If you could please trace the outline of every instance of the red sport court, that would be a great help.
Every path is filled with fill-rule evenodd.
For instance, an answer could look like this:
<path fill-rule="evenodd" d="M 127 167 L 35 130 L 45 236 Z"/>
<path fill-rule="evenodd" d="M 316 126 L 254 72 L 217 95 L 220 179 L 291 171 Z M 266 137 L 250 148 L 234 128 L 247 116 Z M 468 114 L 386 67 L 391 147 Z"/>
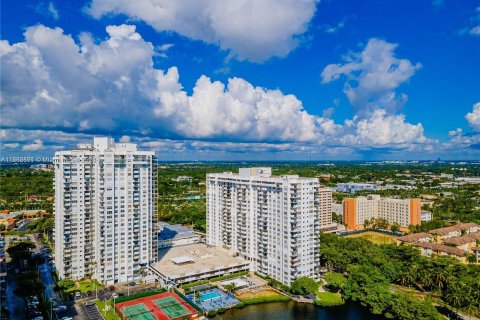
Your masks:
<path fill-rule="evenodd" d="M 115 307 L 124 320 L 161 320 L 198 319 L 198 312 L 190 305 L 175 293 L 171 292 L 166 292 L 119 303 Z"/>

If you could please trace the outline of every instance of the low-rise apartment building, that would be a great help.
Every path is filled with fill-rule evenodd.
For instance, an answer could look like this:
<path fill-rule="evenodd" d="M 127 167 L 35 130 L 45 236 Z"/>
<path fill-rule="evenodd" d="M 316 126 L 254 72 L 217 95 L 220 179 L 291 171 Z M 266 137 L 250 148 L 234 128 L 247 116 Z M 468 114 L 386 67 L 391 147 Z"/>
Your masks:
<path fill-rule="evenodd" d="M 161 249 L 158 252 L 158 262 L 149 266 L 148 273 L 156 278 L 162 286 L 173 285 L 179 285 L 196 281 L 209 279 L 213 277 L 222 276 L 242 271 L 250 271 L 250 262 L 240 257 L 235 257 L 226 249 L 222 247 L 210 246 L 203 243 L 195 243 L 191 244 Z"/>
<path fill-rule="evenodd" d="M 480 246 L 480 232 L 475 232 L 473 233 L 467 234 L 463 236 L 450 238 L 444 240 L 443 242 L 447 244 L 453 245 L 456 247 L 470 252 L 473 248 L 478 246 L 479 244 Z"/>
<path fill-rule="evenodd" d="M 355 183 L 352 182 L 348 183 L 338 183 L 336 190 L 338 192 L 350 193 L 351 194 L 355 193 L 359 191 L 367 190 L 369 191 L 373 191 L 377 190 L 377 186 L 376 184 L 368 183 Z"/>
<path fill-rule="evenodd" d="M 474 223 L 461 223 L 456 225 L 448 227 L 431 230 L 428 232 L 433 235 L 434 235 L 437 243 L 441 243 L 443 241 L 450 238 L 459 237 L 463 235 L 472 233 L 480 231 L 480 226 Z"/>
<path fill-rule="evenodd" d="M 390 224 L 398 223 L 402 230 L 408 230 L 408 225 L 419 225 L 421 222 L 421 206 L 420 199 L 404 199 L 382 198 L 378 195 L 369 195 L 365 197 L 349 198 L 343 199 L 343 213 L 344 223 L 348 231 L 361 230 L 365 228 L 364 224 L 366 220 L 383 218 Z"/>
<path fill-rule="evenodd" d="M 163 249 L 165 248 L 186 245 L 195 243 L 199 243 L 201 236 L 195 233 L 193 229 L 188 227 L 183 226 L 178 224 L 171 225 L 163 222 L 158 223 L 159 230 L 158 239 L 158 249 Z"/>
<path fill-rule="evenodd" d="M 433 254 L 442 255 L 447 255 L 455 258 L 465 263 L 469 254 L 477 257 L 477 263 L 480 256 L 479 247 L 480 249 L 480 225 L 472 223 L 462 223 L 452 226 L 431 230 L 426 233 L 416 233 L 396 238 L 397 244 L 412 245 L 420 248 L 422 254 L 429 256 Z"/>

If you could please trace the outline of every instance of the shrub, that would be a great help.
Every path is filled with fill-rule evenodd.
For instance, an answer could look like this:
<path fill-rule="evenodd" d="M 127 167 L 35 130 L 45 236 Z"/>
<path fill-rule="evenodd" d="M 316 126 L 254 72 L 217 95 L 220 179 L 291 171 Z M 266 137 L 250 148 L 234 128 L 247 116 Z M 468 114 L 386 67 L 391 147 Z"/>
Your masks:
<path fill-rule="evenodd" d="M 118 303 L 136 299 L 140 298 L 145 297 L 156 294 L 166 292 L 166 289 L 161 289 L 157 290 L 154 290 L 146 292 L 134 294 L 129 296 L 125 296 L 117 298 L 116 298 L 115 302 Z"/>
<path fill-rule="evenodd" d="M 242 301 L 244 305 L 258 304 L 262 303 L 275 302 L 279 302 L 288 301 L 292 299 L 288 296 L 276 296 L 274 297 L 255 298 L 244 300 Z"/>
<path fill-rule="evenodd" d="M 234 306 L 234 307 L 239 309 L 244 308 L 245 304 L 243 302 L 239 302 L 239 303 Z"/>
<path fill-rule="evenodd" d="M 218 314 L 222 314 L 226 312 L 226 309 L 225 308 L 221 308 L 217 310 L 217 312 Z"/>
<path fill-rule="evenodd" d="M 247 271 L 240 271 L 242 272 L 238 272 L 227 275 L 215 277 L 210 279 L 211 282 L 221 281 L 224 280 L 241 276 L 246 275 L 250 272 Z"/>
<path fill-rule="evenodd" d="M 214 317 L 217 313 L 215 310 L 211 310 L 207 312 L 207 316 L 210 317 Z"/>
<path fill-rule="evenodd" d="M 195 286 L 206 284 L 210 281 L 208 280 L 200 280 L 198 281 L 197 281 L 186 284 L 180 286 L 182 289 L 186 289 L 185 290 Z"/>

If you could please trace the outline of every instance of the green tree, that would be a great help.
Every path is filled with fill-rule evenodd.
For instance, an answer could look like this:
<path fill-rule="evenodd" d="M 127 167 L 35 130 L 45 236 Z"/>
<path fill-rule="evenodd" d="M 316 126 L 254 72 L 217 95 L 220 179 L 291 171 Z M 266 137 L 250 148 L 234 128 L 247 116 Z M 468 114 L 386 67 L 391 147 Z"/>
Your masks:
<path fill-rule="evenodd" d="M 32 254 L 31 250 L 35 248 L 34 244 L 28 241 L 29 242 L 25 241 L 24 242 L 20 242 L 14 245 L 9 247 L 7 250 L 8 253 L 13 260 L 21 261 L 22 260 L 26 260 L 30 258 Z"/>
<path fill-rule="evenodd" d="M 63 290 L 67 290 L 76 286 L 76 285 L 74 281 L 68 278 L 66 278 L 61 280 L 60 280 L 57 284 L 59 288 L 61 288 Z"/>
<path fill-rule="evenodd" d="M 330 272 L 325 275 L 325 280 L 328 284 L 328 286 L 333 289 L 331 290 L 337 291 L 337 292 L 341 290 L 346 286 L 347 282 L 347 278 L 342 275 L 341 273 L 334 272 Z"/>
<path fill-rule="evenodd" d="M 398 223 L 394 223 L 390 226 L 390 230 L 393 232 L 397 232 L 400 231 L 400 225 Z"/>
<path fill-rule="evenodd" d="M 225 289 L 233 294 L 237 289 L 237 287 L 235 283 L 233 282 L 230 283 L 224 286 Z"/>
<path fill-rule="evenodd" d="M 314 294 L 317 292 L 318 288 L 318 283 L 316 283 L 313 279 L 306 277 L 300 277 L 292 282 L 291 286 L 291 290 L 293 293 L 302 295 L 307 294 Z"/>

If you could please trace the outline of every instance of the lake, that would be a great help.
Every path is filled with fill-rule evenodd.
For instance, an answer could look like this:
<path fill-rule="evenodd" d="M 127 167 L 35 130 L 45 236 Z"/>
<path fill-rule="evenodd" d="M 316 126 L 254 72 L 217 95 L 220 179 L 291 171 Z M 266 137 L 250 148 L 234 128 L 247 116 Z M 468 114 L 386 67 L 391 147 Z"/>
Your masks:
<path fill-rule="evenodd" d="M 277 320 L 295 320 L 310 319 L 333 320 L 384 320 L 384 316 L 373 315 L 368 310 L 357 303 L 350 301 L 341 306 L 326 308 L 318 307 L 312 304 L 298 303 L 292 301 L 286 302 L 267 303 L 247 306 L 242 309 L 230 309 L 222 315 L 215 317 L 214 320 L 253 319 L 266 320 L 270 319 Z"/>

